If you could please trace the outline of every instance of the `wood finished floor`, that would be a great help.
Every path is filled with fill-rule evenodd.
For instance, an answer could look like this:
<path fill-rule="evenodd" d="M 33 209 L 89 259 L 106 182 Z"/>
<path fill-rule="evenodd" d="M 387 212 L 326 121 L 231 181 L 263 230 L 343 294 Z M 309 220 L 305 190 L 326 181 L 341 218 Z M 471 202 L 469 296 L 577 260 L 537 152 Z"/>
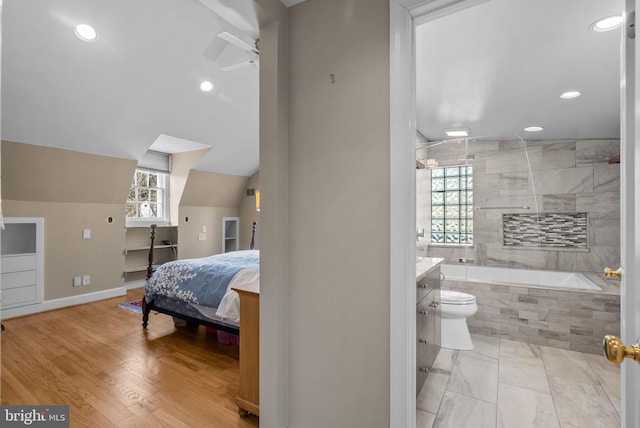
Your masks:
<path fill-rule="evenodd" d="M 117 303 L 142 298 L 142 289 L 129 291 L 127 296 L 4 321 L 6 329 L 1 336 L 1 404 L 66 404 L 70 406 L 70 427 L 190 427 L 258 427 L 258 418 L 240 418 L 235 400 L 239 385 L 238 347 L 217 342 L 214 335 L 207 335 L 203 327 L 198 329 L 174 328 L 171 317 L 151 314 L 148 331 L 142 331 L 140 315 L 116 307 Z"/>

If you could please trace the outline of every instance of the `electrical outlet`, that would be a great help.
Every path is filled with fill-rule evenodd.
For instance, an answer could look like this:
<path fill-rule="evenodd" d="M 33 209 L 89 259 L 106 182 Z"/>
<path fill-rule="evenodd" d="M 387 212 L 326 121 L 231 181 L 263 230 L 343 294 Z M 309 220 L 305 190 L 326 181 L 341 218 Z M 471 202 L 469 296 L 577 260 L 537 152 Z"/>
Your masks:
<path fill-rule="evenodd" d="M 82 284 L 83 286 L 90 285 L 90 275 L 86 275 L 82 276 Z"/>
<path fill-rule="evenodd" d="M 198 238 L 201 242 L 202 241 L 206 240 L 206 233 L 199 233 Z"/>
<path fill-rule="evenodd" d="M 81 286 L 82 284 L 82 277 L 77 276 L 79 277 L 73 277 L 73 285 L 74 287 Z"/>
<path fill-rule="evenodd" d="M 90 239 L 91 237 L 91 229 L 83 229 L 83 239 Z"/>

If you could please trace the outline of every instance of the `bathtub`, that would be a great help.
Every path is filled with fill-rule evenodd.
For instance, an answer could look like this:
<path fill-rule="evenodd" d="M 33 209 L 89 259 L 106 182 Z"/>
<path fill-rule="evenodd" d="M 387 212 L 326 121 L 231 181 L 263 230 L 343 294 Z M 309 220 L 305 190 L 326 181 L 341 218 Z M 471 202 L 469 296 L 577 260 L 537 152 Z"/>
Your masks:
<path fill-rule="evenodd" d="M 602 289 L 583 274 L 578 272 L 566 272 L 533 270 L 495 267 L 467 265 L 445 265 L 441 265 L 441 271 L 446 279 L 454 281 L 464 281 L 480 283 L 501 284 L 515 286 L 529 287 L 551 289 L 565 289 L 603 291 Z"/>
<path fill-rule="evenodd" d="M 620 295 L 604 290 L 590 279 L 598 277 L 590 274 L 505 268 L 468 265 L 444 265 L 440 266 L 443 274 L 442 288 L 476 295 L 478 312 L 466 320 L 471 333 L 508 339 L 527 343 L 596 354 L 601 354 L 602 337 L 606 334 L 618 334 L 620 322 Z"/>

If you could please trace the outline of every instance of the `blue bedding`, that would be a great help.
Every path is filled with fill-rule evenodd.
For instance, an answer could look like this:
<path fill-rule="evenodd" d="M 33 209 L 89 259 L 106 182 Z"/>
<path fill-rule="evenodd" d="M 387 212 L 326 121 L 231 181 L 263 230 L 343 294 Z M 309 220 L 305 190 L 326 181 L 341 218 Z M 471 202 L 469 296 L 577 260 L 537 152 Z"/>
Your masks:
<path fill-rule="evenodd" d="M 163 296 L 176 299 L 188 303 L 195 303 L 205 306 L 217 308 L 226 292 L 228 285 L 235 275 L 243 269 L 259 266 L 259 250 L 247 250 L 245 251 L 236 251 L 202 258 L 179 260 L 168 262 L 160 266 L 153 275 L 146 283 L 145 292 L 147 300 L 152 301 L 157 296 Z"/>

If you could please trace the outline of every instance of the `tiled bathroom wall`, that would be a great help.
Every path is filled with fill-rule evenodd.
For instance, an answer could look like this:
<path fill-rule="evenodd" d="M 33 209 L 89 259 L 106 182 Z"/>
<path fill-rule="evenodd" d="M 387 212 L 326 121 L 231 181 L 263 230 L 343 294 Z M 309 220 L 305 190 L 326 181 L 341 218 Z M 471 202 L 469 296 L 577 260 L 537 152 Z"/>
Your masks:
<path fill-rule="evenodd" d="M 418 243 L 418 254 L 445 258 L 450 262 L 457 262 L 460 258 L 475 259 L 475 264 L 556 270 L 601 272 L 606 265 L 617 269 L 620 262 L 619 238 L 620 204 L 619 190 L 620 176 L 619 164 L 608 164 L 609 159 L 619 154 L 619 139 L 610 140 L 526 141 L 526 152 L 521 141 L 483 141 L 434 144 L 417 151 L 417 160 L 435 159 L 440 166 L 461 164 L 462 157 L 472 158 L 466 162 L 473 164 L 474 198 L 474 208 L 474 242 L 473 247 L 423 245 L 428 244 L 430 216 L 430 170 L 417 169 L 417 228 L 426 231 Z M 538 213 L 587 213 L 588 252 L 582 247 L 574 251 L 564 248 L 560 251 L 554 249 L 504 246 L 503 214 L 533 214 Z"/>
<path fill-rule="evenodd" d="M 614 292 L 617 286 L 606 286 L 603 279 L 594 274 L 590 274 L 592 279 L 607 291 L 592 292 L 530 288 L 500 284 L 493 284 L 448 280 L 443 281 L 442 288 L 476 295 L 478 310 L 475 315 L 467 319 L 469 331 L 474 333 L 505 338 L 517 341 L 594 354 L 602 354 L 602 339 L 606 334 L 620 335 L 620 296 Z"/>

